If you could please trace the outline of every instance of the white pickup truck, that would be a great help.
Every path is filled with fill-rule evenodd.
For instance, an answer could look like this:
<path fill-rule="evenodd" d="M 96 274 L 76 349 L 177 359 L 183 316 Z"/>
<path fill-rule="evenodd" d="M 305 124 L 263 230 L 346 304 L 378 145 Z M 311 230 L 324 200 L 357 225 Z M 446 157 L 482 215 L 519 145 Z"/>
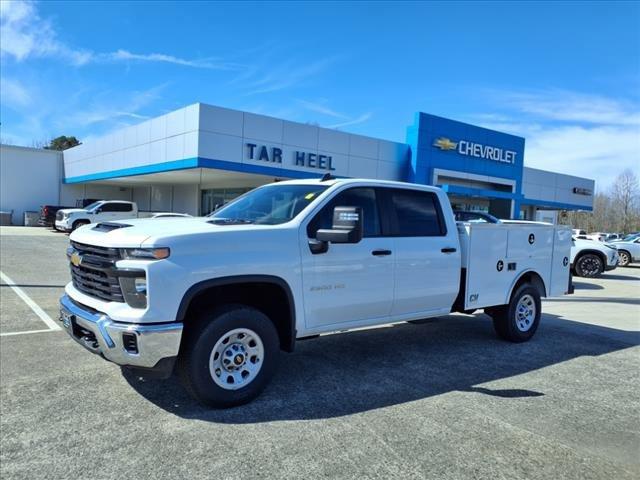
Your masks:
<path fill-rule="evenodd" d="M 72 278 L 61 301 L 60 319 L 70 336 L 89 350 L 117 364 L 168 377 L 176 367 L 188 391 L 202 403 L 219 408 L 246 403 L 261 393 L 275 371 L 280 350 L 292 351 L 297 339 L 325 333 L 483 309 L 492 317 L 497 334 L 508 341 L 523 342 L 534 336 L 541 317 L 541 297 L 570 293 L 569 256 L 572 232 L 566 227 L 535 223 L 490 224 L 456 223 L 446 193 L 435 187 L 384 181 L 326 178 L 273 183 L 251 191 L 204 218 L 138 219 L 84 226 L 71 234 L 68 252 Z"/>
<path fill-rule="evenodd" d="M 57 230 L 69 232 L 87 224 L 112 221 L 139 217 L 150 216 L 152 212 L 139 212 L 136 202 L 113 200 L 108 201 L 107 200 L 97 201 L 83 208 L 60 209 L 56 214 L 55 227 Z"/>

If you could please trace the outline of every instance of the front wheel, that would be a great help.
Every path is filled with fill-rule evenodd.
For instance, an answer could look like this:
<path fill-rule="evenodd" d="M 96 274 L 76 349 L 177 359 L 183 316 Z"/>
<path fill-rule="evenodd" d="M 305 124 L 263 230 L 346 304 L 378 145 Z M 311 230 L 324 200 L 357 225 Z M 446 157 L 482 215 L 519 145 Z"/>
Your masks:
<path fill-rule="evenodd" d="M 512 296 L 509 304 L 484 310 L 491 315 L 496 333 L 503 339 L 514 342 L 523 342 L 532 338 L 538 327 L 541 315 L 541 304 L 540 293 L 537 288 L 532 285 L 527 283 L 519 287 Z"/>
<path fill-rule="evenodd" d="M 631 262 L 631 255 L 627 252 L 622 250 L 618 252 L 619 254 L 619 258 L 618 265 L 624 267 L 628 266 Z"/>
<path fill-rule="evenodd" d="M 184 385 L 194 398 L 206 405 L 218 408 L 227 408 L 247 403 L 259 395 L 271 379 L 276 369 L 279 352 L 279 343 L 278 334 L 274 325 L 268 317 L 258 310 L 240 305 L 230 305 L 210 314 L 201 316 L 192 331 L 186 332 L 185 342 L 179 360 L 179 373 Z"/>
<path fill-rule="evenodd" d="M 90 224 L 90 222 L 86 220 L 78 220 L 74 222 L 72 226 L 72 231 L 74 231 L 82 226 Z"/>
<path fill-rule="evenodd" d="M 575 268 L 577 275 L 582 277 L 589 278 L 594 278 L 600 276 L 604 270 L 604 264 L 602 259 L 598 255 L 589 253 L 584 255 L 580 256 L 576 262 Z"/>

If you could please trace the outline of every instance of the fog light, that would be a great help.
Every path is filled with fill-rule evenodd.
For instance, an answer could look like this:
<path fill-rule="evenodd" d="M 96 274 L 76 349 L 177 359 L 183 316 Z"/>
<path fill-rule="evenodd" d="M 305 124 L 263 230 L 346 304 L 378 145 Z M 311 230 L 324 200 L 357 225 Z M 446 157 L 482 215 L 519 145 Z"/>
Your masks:
<path fill-rule="evenodd" d="M 135 281 L 135 285 L 134 283 L 136 293 L 144 295 L 146 295 L 147 291 L 147 287 L 146 278 L 136 278 Z"/>

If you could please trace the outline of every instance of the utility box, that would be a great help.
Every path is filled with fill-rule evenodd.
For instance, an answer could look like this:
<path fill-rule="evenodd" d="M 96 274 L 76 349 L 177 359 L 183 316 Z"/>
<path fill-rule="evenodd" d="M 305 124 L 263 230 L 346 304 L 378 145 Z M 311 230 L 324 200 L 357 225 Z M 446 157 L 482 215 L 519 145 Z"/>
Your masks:
<path fill-rule="evenodd" d="M 12 211 L 0 211 L 0 225 L 3 226 L 9 226 L 11 225 Z"/>
<path fill-rule="evenodd" d="M 32 227 L 39 226 L 38 221 L 40 216 L 39 212 L 31 211 L 25 211 L 24 214 L 24 226 L 28 226 Z"/>

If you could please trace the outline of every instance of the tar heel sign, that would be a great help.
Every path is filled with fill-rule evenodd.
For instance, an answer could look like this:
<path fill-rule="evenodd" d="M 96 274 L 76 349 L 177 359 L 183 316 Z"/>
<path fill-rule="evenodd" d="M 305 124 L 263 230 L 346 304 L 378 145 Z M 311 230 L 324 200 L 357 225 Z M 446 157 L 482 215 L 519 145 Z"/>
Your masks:
<path fill-rule="evenodd" d="M 302 151 L 291 151 L 284 153 L 282 149 L 277 147 L 269 147 L 265 145 L 259 145 L 251 143 L 246 143 L 245 154 L 248 159 L 280 164 L 287 163 L 290 165 L 323 170 L 334 171 L 333 160 L 332 156 Z"/>

